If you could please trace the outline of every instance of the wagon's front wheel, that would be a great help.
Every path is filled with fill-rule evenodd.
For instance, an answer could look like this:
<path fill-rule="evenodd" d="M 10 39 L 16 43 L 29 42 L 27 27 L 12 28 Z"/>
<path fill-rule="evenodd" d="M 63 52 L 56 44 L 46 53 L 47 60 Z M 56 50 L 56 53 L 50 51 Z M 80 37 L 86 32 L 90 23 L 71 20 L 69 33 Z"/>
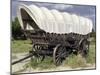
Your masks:
<path fill-rule="evenodd" d="M 31 58 L 31 60 L 35 60 L 35 62 L 39 63 L 43 61 L 45 57 L 44 55 L 41 55 L 37 52 L 41 51 L 36 49 L 38 48 L 36 46 L 38 45 L 34 45 L 32 49 L 33 50 L 28 53 L 33 55 Z M 35 47 L 34 48 L 34 46 L 35 46 Z"/>
<path fill-rule="evenodd" d="M 61 64 L 64 59 L 65 61 L 66 55 L 66 47 L 65 46 L 61 46 L 59 43 L 54 49 L 53 56 L 53 60 L 55 65 L 57 66 Z"/>

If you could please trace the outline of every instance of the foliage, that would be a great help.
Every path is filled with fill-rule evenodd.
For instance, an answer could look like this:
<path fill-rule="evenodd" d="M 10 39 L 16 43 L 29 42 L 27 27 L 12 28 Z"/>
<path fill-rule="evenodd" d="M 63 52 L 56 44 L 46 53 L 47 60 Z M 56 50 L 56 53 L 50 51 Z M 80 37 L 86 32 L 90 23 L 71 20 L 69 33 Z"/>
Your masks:
<path fill-rule="evenodd" d="M 92 44 L 90 45 L 89 54 L 87 58 L 86 57 L 87 63 L 94 64 L 96 59 L 95 60 L 96 56 L 95 53 L 96 55 L 96 46 Z"/>
<path fill-rule="evenodd" d="M 80 54 L 76 56 L 77 55 L 70 55 L 69 58 L 65 61 L 65 65 L 66 64 L 72 68 L 86 67 L 88 66 L 88 64 L 94 65 L 95 63 L 96 58 L 95 55 L 96 50 L 95 46 L 95 42 L 93 43 L 94 42 L 90 43 L 89 49 L 89 53 L 87 57 L 85 58 L 83 58 Z"/>
<path fill-rule="evenodd" d="M 96 37 L 96 32 L 91 32 L 90 37 Z"/>
<path fill-rule="evenodd" d="M 17 17 L 13 20 L 15 21 L 12 21 L 12 26 L 11 24 L 12 30 L 12 37 L 13 39 L 17 39 L 21 38 L 22 34 L 21 28 Z"/>
<path fill-rule="evenodd" d="M 31 59 L 30 66 L 34 69 L 36 69 L 37 68 L 41 70 L 43 69 L 47 69 L 50 68 L 48 69 L 56 68 L 56 67 L 53 62 L 52 58 L 47 56 L 44 60 L 45 61 L 40 62 L 42 61 L 36 62 L 37 59 L 35 58 L 34 57 L 32 61 Z M 49 60 L 48 61 L 48 59 L 49 59 Z"/>
<path fill-rule="evenodd" d="M 79 54 L 80 55 L 75 56 L 77 55 L 70 55 L 68 59 L 67 60 L 66 62 L 65 60 L 65 64 L 66 64 L 72 68 L 76 68 L 79 67 L 77 68 L 82 67 L 86 67 L 86 60 Z"/>
<path fill-rule="evenodd" d="M 13 40 L 11 44 L 12 44 L 12 52 L 15 53 L 20 53 L 27 52 L 28 54 L 29 50 L 31 50 L 32 46 L 30 43 L 32 42 L 28 40 Z"/>

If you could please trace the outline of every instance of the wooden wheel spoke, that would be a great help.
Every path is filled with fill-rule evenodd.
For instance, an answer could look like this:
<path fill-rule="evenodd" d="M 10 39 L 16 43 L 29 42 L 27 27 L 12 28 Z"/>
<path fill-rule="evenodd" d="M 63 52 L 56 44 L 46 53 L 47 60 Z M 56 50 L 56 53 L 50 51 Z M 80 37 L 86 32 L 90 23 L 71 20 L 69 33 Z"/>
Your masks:
<path fill-rule="evenodd" d="M 65 53 L 62 53 L 61 56 L 62 56 L 66 55 L 66 51 Z"/>
<path fill-rule="evenodd" d="M 61 64 L 63 60 L 64 57 L 65 59 L 66 49 L 65 47 L 58 44 L 54 49 L 53 58 L 53 62 L 54 60 L 55 65 L 57 65 L 57 66 Z"/>
<path fill-rule="evenodd" d="M 58 55 L 56 55 L 56 58 L 60 56 Z"/>
<path fill-rule="evenodd" d="M 60 58 L 56 60 L 57 65 L 61 64 L 61 58 Z"/>
<path fill-rule="evenodd" d="M 56 62 L 60 60 L 59 56 L 56 60 Z"/>

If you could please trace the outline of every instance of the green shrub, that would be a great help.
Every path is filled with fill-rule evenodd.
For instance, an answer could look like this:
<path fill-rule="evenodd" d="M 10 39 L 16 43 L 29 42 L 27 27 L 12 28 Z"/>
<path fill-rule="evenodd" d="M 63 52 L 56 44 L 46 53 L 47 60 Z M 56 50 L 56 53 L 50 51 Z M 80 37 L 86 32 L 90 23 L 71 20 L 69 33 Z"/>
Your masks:
<path fill-rule="evenodd" d="M 77 55 L 71 55 L 68 59 L 66 63 L 64 64 L 66 64 L 72 68 L 73 68 L 86 67 L 86 62 L 84 58 L 80 55 L 75 56 Z"/>
<path fill-rule="evenodd" d="M 22 32 L 20 24 L 17 17 L 13 20 L 15 21 L 12 21 L 11 30 L 12 28 L 12 38 L 15 39 L 20 39 L 22 36 L 23 32 Z"/>

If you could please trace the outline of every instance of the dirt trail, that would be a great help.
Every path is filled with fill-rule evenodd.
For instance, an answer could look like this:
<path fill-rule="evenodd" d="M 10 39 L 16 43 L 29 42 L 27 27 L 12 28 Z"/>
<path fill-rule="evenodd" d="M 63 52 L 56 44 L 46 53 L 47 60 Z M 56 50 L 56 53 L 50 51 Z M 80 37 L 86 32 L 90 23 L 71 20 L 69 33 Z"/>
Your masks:
<path fill-rule="evenodd" d="M 41 70 L 39 68 L 33 69 L 31 67 L 25 66 L 28 62 L 29 64 L 29 60 L 31 59 L 27 59 L 27 60 L 21 62 L 12 66 L 12 73 L 19 73 L 17 72 L 21 73 L 25 73 L 36 72 L 41 72 L 54 71 L 68 70 L 74 70 L 87 69 L 95 69 L 95 65 L 90 66 L 92 65 L 90 64 L 86 64 L 90 67 L 86 67 L 82 68 L 84 67 L 74 68 L 74 69 L 68 66 L 60 66 L 56 68 L 51 69 Z M 13 59 L 12 58 L 12 62 L 22 58 L 26 56 L 28 54 L 24 53 L 16 53 L 18 54 L 13 54 L 11 55 L 17 57 Z"/>

